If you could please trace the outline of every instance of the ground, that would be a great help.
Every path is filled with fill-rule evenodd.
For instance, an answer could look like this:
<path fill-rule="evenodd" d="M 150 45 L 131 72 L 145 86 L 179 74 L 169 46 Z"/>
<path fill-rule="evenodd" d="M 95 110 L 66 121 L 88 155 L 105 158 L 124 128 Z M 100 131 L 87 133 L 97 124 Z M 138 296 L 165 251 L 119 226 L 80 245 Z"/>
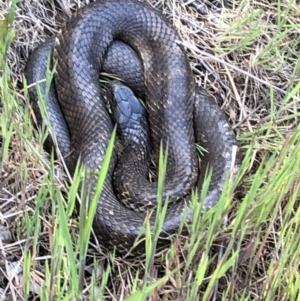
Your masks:
<path fill-rule="evenodd" d="M 23 70 L 28 54 L 48 36 L 57 33 L 63 22 L 89 1 L 20 0 L 0 2 L 0 65 L 1 153 L 0 174 L 0 225 L 3 231 L 0 241 L 0 300 L 20 300 L 37 298 L 41 300 L 67 300 L 81 297 L 85 300 L 207 300 L 298 300 L 300 283 L 299 270 L 299 193 L 300 134 L 298 129 L 300 85 L 300 3 L 294 0 L 272 1 L 268 0 L 256 1 L 183 1 L 159 0 L 147 1 L 163 13 L 179 31 L 198 84 L 212 94 L 217 95 L 218 104 L 226 115 L 238 139 L 240 153 L 244 159 L 239 175 L 228 187 L 218 206 L 211 212 L 195 221 L 188 237 L 176 236 L 170 248 L 154 255 L 148 253 L 145 259 L 125 259 L 113 254 L 103 253 L 96 239 L 87 244 L 84 229 L 73 210 L 75 198 L 74 186 L 67 186 L 61 165 L 50 158 L 41 145 L 43 133 L 37 133 L 32 125 L 26 87 L 23 77 Z"/>

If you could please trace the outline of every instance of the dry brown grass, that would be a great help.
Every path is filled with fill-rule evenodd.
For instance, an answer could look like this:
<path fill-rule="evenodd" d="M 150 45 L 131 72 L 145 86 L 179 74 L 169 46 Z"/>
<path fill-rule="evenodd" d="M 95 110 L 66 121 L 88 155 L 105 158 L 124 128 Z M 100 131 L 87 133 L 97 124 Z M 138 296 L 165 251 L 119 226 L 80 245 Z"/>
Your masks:
<path fill-rule="evenodd" d="M 284 35 L 278 37 L 277 14 L 277 2 L 268 0 L 256 1 L 187 1 L 153 0 L 148 2 L 163 12 L 178 29 L 184 42 L 197 82 L 211 93 L 218 95 L 218 100 L 240 140 L 241 150 L 245 151 L 251 142 L 255 142 L 247 177 L 237 193 L 237 198 L 242 198 L 250 186 L 251 175 L 255 173 L 263 155 L 279 151 L 278 146 L 286 143 L 298 122 L 297 118 L 290 118 L 299 108 L 299 92 L 288 102 L 283 101 L 285 94 L 300 81 L 300 72 L 296 70 L 300 47 L 299 37 L 300 27 L 292 28 Z M 8 270 L 8 263 L 15 262 L 22 258 L 22 251 L 25 247 L 24 212 L 33 213 L 35 205 L 35 198 L 41 186 L 42 179 L 47 169 L 47 155 L 43 154 L 44 160 L 38 160 L 32 150 L 20 140 L 19 134 L 15 132 L 7 160 L 1 163 L 0 224 L 7 226 L 12 234 L 12 239 L 4 248 L 0 239 L 0 300 L 2 286 L 3 294 L 11 295 L 12 300 L 22 299 L 17 293 L 22 285 L 22 278 L 14 278 L 13 282 L 8 281 L 9 277 L 5 274 Z M 56 33 L 63 21 L 76 10 L 90 1 L 64 1 L 45 0 L 39 1 L 19 0 L 17 6 L 14 25 L 16 35 L 7 55 L 12 81 L 21 100 L 23 96 L 23 68 L 29 53 L 48 36 Z M 282 226 L 279 218 L 271 227 L 267 222 L 264 231 L 260 231 L 262 246 L 254 257 L 249 258 L 255 232 L 248 235 L 241 252 L 239 272 L 234 279 L 223 279 L 219 287 L 220 293 L 231 284 L 232 295 L 247 291 L 254 300 L 259 300 L 268 267 L 268 256 L 274 256 L 272 252 L 278 230 L 273 225 Z M 51 219 L 50 201 L 41 212 L 42 230 L 39 238 L 40 254 L 36 254 L 36 267 L 32 269 L 36 285 L 42 285 L 44 269 L 40 263 L 44 255 L 48 259 L 51 242 Z M 126 266 L 139 266 L 140 262 L 134 263 L 116 259 L 114 268 L 111 274 L 112 279 L 109 293 L 112 299 L 131 294 L 127 283 L 131 283 L 133 275 L 127 271 Z M 153 300 L 160 300 L 174 292 L 173 299 L 181 300 L 180 283 L 188 281 L 190 275 L 185 275 L 185 279 L 180 279 L 180 274 L 176 272 L 169 282 Z M 294 3 L 294 7 L 284 19 L 287 25 L 300 24 L 300 11 Z M 160 264 L 172 270 L 165 258 L 162 262 L 158 261 L 151 273 L 154 278 L 161 272 Z M 9 8 L 10 1 L 1 1 L 0 6 L 0 19 L 4 20 Z M 282 16 L 288 8 L 288 1 L 281 1 Z M 97 251 L 99 246 L 91 246 L 89 253 L 90 259 Z M 62 188 L 63 184 L 58 167 L 57 176 L 57 185 Z M 78 234 L 76 223 L 69 226 L 74 228 L 74 238 Z M 253 265 L 253 271 L 249 280 L 249 265 Z M 176 259 L 178 263 L 182 261 L 182 257 L 177 254 Z M 88 274 L 85 285 L 88 286 L 90 278 Z M 88 264 L 92 265 L 93 260 L 88 259 Z M 97 254 L 99 259 L 107 257 Z M 25 176 L 23 167 L 27 166 Z M 299 181 L 294 184 L 299 186 Z"/>

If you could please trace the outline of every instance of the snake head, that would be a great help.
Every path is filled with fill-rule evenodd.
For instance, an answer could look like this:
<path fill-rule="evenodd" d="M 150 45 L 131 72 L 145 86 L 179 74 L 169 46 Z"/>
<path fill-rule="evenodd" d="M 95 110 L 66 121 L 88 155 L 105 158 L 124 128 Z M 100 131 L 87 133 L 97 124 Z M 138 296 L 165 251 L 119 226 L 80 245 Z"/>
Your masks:
<path fill-rule="evenodd" d="M 141 134 L 143 137 L 148 130 L 146 110 L 139 100 L 136 97 L 130 88 L 121 83 L 117 81 L 112 81 L 110 84 L 111 99 L 110 100 L 112 108 L 113 115 L 112 116 L 114 122 L 118 124 L 118 133 L 121 139 L 126 144 L 130 143 L 130 141 L 141 138 Z"/>

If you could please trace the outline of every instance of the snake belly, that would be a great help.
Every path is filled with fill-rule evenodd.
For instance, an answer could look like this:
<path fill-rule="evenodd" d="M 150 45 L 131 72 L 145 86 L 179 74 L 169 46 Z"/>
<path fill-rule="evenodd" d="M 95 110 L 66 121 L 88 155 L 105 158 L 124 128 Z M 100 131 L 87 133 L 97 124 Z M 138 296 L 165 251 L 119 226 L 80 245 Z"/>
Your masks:
<path fill-rule="evenodd" d="M 204 202 L 204 209 L 214 206 L 218 201 L 232 161 L 232 150 L 236 143 L 235 137 L 226 119 L 212 98 L 197 88 L 186 56 L 183 49 L 179 44 L 180 38 L 174 29 L 163 16 L 148 5 L 134 0 L 102 0 L 90 4 L 77 12 L 75 16 L 68 21 L 56 38 L 53 55 L 57 64 L 55 77 L 48 96 L 47 109 L 57 134 L 72 152 L 67 161 L 69 171 L 73 172 L 79 157 L 87 170 L 86 182 L 92 190 L 91 195 L 95 193 L 98 172 L 102 167 L 107 146 L 113 130 L 113 124 L 106 108 L 106 103 L 99 85 L 99 73 L 103 68 L 108 70 L 127 69 L 121 76 L 129 81 L 134 90 L 145 95 L 151 136 L 154 152 L 158 155 L 161 141 L 168 142 L 167 193 L 182 199 L 170 204 L 163 225 L 158 245 L 164 245 L 168 236 L 176 232 L 183 218 L 183 214 L 187 214 L 187 222 L 193 218 L 193 212 L 190 200 L 191 190 L 197 186 L 200 190 L 206 167 L 211 166 L 213 172 L 207 197 Z M 137 236 L 143 228 L 145 213 L 133 211 L 123 205 L 116 197 L 112 183 L 113 172 L 116 162 L 116 153 L 112 157 L 102 192 L 98 202 L 93 228 L 101 244 L 108 248 L 116 247 L 119 252 L 125 252 L 132 247 Z M 39 53 L 39 57 L 32 55 L 26 66 L 25 73 L 29 85 L 45 77 L 45 59 L 52 49 L 53 39 L 44 44 L 35 53 Z M 202 172 L 198 175 L 195 141 L 199 142 L 208 152 L 203 155 L 201 166 Z M 156 187 L 141 187 L 141 196 L 151 197 Z M 142 76 L 134 82 L 130 79 L 137 68 Z M 30 88 L 30 99 L 36 98 L 36 93 Z M 136 252 L 143 252 L 143 243 L 137 247 Z M 119 59 L 122 52 L 122 58 L 117 63 L 114 59 L 116 52 Z M 149 221 L 153 228 L 155 213 Z M 40 83 L 42 96 L 46 86 Z M 58 96 L 60 106 L 52 105 L 53 101 L 56 105 Z M 109 65 L 115 63 L 116 68 Z M 115 43 L 116 39 L 123 42 Z"/>

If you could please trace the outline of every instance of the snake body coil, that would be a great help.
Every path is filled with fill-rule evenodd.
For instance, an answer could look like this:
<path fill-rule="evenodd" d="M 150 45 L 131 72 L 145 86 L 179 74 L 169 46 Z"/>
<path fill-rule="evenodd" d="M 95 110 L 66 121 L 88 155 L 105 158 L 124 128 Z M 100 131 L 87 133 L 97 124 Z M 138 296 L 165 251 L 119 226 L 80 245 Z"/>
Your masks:
<path fill-rule="evenodd" d="M 191 220 L 193 213 L 190 203 L 191 189 L 201 186 L 206 168 L 210 166 L 213 170 L 209 191 L 204 204 L 205 208 L 212 207 L 218 200 L 232 161 L 232 148 L 235 144 L 235 138 L 225 118 L 213 100 L 197 88 L 185 53 L 179 43 L 180 37 L 164 17 L 149 6 L 136 0 L 102 0 L 90 4 L 79 11 L 73 18 L 68 21 L 56 38 L 53 55 L 57 63 L 55 80 L 47 97 L 47 109 L 50 116 L 50 120 L 56 131 L 60 148 L 64 156 L 72 148 L 67 167 L 73 172 L 79 156 L 88 171 L 86 181 L 92 189 L 91 194 L 95 193 L 98 172 L 102 167 L 107 146 L 113 130 L 113 124 L 106 108 L 106 103 L 100 89 L 99 74 L 103 69 L 117 72 L 138 93 L 145 94 L 151 136 L 154 152 L 158 157 L 161 141 L 168 145 L 168 154 L 167 174 L 164 195 L 169 195 L 174 201 L 169 206 L 161 234 L 162 244 L 164 237 L 176 232 L 182 219 L 184 210 L 188 209 L 187 220 Z M 117 156 L 113 154 L 108 172 L 98 204 L 93 227 L 102 244 L 107 247 L 116 247 L 121 252 L 130 248 L 142 228 L 145 213 L 130 210 L 120 203 L 115 194 L 112 184 L 112 178 Z M 28 84 L 33 83 L 45 78 L 47 57 L 51 51 L 54 39 L 50 40 L 33 52 L 27 63 L 25 72 Z M 136 197 L 151 203 L 156 196 L 157 183 L 150 183 L 144 178 L 136 181 Z M 195 141 L 199 142 L 209 152 L 202 157 L 200 177 L 198 170 Z M 36 103 L 37 93 L 33 87 L 29 92 L 37 115 L 39 110 Z M 42 95 L 46 96 L 46 84 L 40 84 Z M 136 72 L 142 75 L 135 81 L 132 77 Z M 154 225 L 155 213 L 150 224 Z M 59 106 L 55 95 L 59 96 Z"/>

